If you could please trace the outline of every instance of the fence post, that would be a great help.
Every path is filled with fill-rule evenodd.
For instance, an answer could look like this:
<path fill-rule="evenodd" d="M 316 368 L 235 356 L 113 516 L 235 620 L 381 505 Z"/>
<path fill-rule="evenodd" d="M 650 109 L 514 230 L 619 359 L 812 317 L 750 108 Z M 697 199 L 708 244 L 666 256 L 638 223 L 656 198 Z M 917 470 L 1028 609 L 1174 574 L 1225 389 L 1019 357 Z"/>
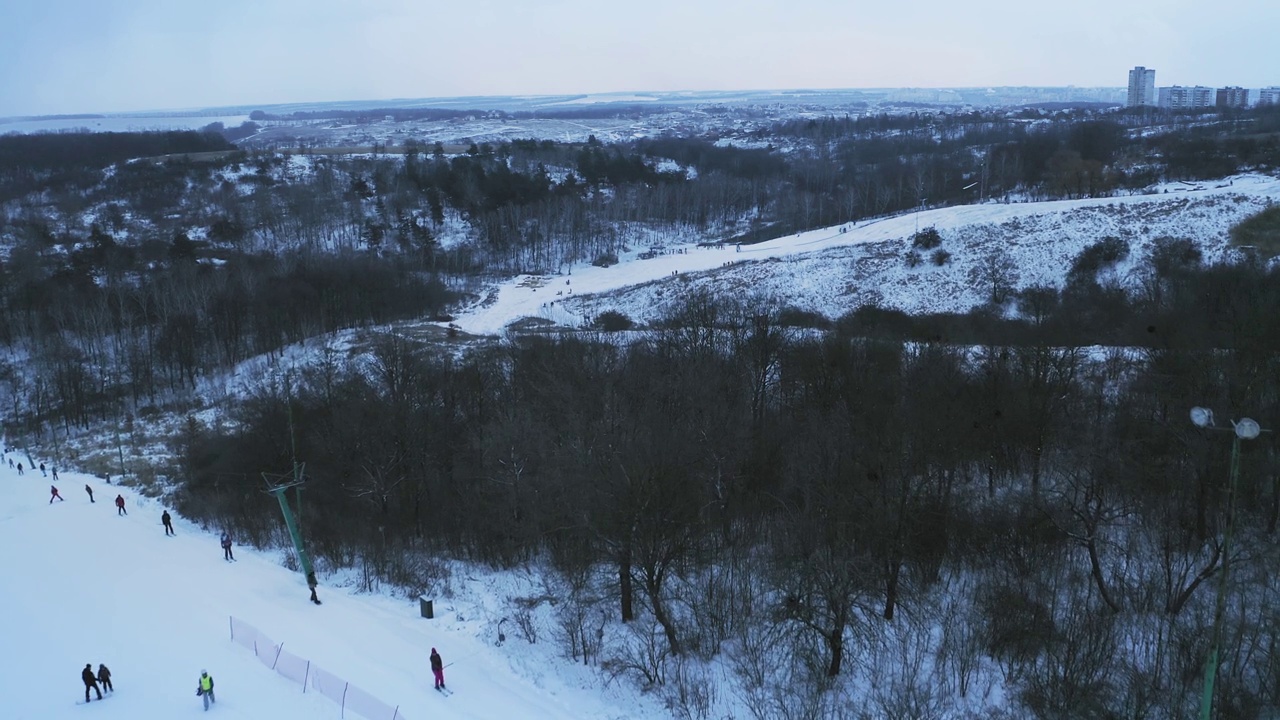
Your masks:
<path fill-rule="evenodd" d="M 344 682 L 344 689 L 342 702 L 340 706 L 341 711 L 340 716 L 345 719 L 345 698 L 349 684 Z"/>
<path fill-rule="evenodd" d="M 234 641 L 234 618 L 231 616 L 229 616 L 229 624 L 231 640 Z"/>
<path fill-rule="evenodd" d="M 276 648 L 276 654 L 271 667 L 272 670 L 275 670 L 279 655 L 283 647 L 283 643 L 280 643 Z"/>
<path fill-rule="evenodd" d="M 253 646 L 254 654 L 255 652 L 255 657 L 259 656 L 256 637 Z"/>
<path fill-rule="evenodd" d="M 308 659 L 306 669 L 304 673 L 304 679 L 302 685 L 304 694 L 306 693 L 306 689 L 309 677 L 309 672 L 310 662 Z"/>

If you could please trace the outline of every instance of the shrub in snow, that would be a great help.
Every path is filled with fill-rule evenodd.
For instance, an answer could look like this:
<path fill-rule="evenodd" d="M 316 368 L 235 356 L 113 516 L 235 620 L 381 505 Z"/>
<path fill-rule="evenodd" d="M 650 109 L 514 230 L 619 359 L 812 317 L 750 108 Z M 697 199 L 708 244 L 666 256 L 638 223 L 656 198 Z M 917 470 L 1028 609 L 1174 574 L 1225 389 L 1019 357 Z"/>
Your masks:
<path fill-rule="evenodd" d="M 931 226 L 914 233 L 912 237 L 912 247 L 921 250 L 930 250 L 938 247 L 942 244 L 942 239 L 940 234 L 935 227 Z"/>
<path fill-rule="evenodd" d="M 939 248 L 934 251 L 931 256 L 931 261 L 933 265 L 941 267 L 949 263 L 951 258 L 951 253 L 945 250 Z"/>
<path fill-rule="evenodd" d="M 634 322 L 626 315 L 620 312 L 613 310 L 609 310 L 601 313 L 597 316 L 593 325 L 594 328 L 608 332 L 613 332 L 629 330 L 634 326 Z"/>
<path fill-rule="evenodd" d="M 817 312 L 805 310 L 791 306 L 786 306 L 779 311 L 777 317 L 777 324 L 784 327 L 795 327 L 821 329 L 831 328 L 832 323 L 827 317 Z"/>
<path fill-rule="evenodd" d="M 1081 251 L 1073 261 L 1068 277 L 1084 279 L 1094 278 L 1101 269 L 1111 266 L 1129 257 L 1130 248 L 1128 242 L 1118 237 L 1108 236 Z"/>
<path fill-rule="evenodd" d="M 592 265 L 599 267 L 608 267 L 619 262 L 617 254 L 609 251 L 608 253 L 602 253 L 592 260 Z"/>
<path fill-rule="evenodd" d="M 906 253 L 905 258 L 905 263 L 908 268 L 915 268 L 922 264 L 923 260 L 919 252 L 913 250 Z"/>

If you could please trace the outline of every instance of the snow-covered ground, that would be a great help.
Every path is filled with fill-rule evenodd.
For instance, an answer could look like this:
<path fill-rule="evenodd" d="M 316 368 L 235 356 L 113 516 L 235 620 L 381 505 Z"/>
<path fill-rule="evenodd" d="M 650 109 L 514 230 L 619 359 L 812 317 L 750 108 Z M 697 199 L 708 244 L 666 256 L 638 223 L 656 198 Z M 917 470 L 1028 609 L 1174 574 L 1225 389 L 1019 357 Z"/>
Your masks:
<path fill-rule="evenodd" d="M 805 232 L 747 246 L 701 247 L 673 242 L 651 259 L 639 259 L 649 248 L 632 248 L 617 265 L 605 268 L 582 264 L 559 276 L 518 276 L 501 284 L 453 321 L 466 333 L 497 334 L 513 321 L 526 317 L 543 318 L 564 326 L 579 327 L 605 310 L 617 310 L 640 322 L 651 320 L 669 303 L 697 288 L 734 296 L 765 295 L 832 318 L 870 303 L 911 312 L 965 312 L 984 300 L 970 274 L 991 251 L 1005 255 L 1018 266 L 1018 288 L 1039 284 L 1060 286 L 1073 258 L 1086 247 L 1109 235 L 1129 241 L 1131 256 L 1116 269 L 1122 276 L 1143 260 L 1154 239 L 1164 236 L 1194 239 L 1209 262 L 1226 255 L 1229 227 L 1280 199 L 1280 178 L 1246 175 L 1220 181 L 1162 186 L 1150 194 L 1046 202 L 1006 203 L 991 202 L 935 209 Z M 904 262 L 915 230 L 932 226 L 939 231 L 951 260 L 943 266 L 932 265 L 927 251 L 917 268 Z"/>
<path fill-rule="evenodd" d="M 89 476 L 63 472 L 57 485 L 65 501 L 49 504 L 51 478 L 29 469 L 22 477 L 6 463 L 0 469 L 0 542 L 4 555 L 0 587 L 0 716 L 9 720 L 58 720 L 91 716 L 103 720 L 168 720 L 187 717 L 271 718 L 275 720 L 340 718 L 340 706 L 265 667 L 250 650 L 230 640 L 229 617 L 251 624 L 290 652 L 378 698 L 408 720 L 463 718 L 663 718 L 659 707 L 617 683 L 605 689 L 593 671 L 556 656 L 555 643 L 530 644 L 514 637 L 498 648 L 494 628 L 505 587 L 465 574 L 453 580 L 454 596 L 435 600 L 436 619 L 421 619 L 416 602 L 382 595 L 360 595 L 322 580 L 322 606 L 311 606 L 301 574 L 282 568 L 280 557 L 237 546 L 235 563 L 224 562 L 217 537 L 175 516 L 176 537 L 166 537 L 160 522 L 163 504 Z M 80 672 L 86 663 L 109 666 L 117 692 L 84 708 Z M 428 659 L 431 646 L 438 648 L 447 664 L 446 681 L 455 693 L 447 698 L 432 691 Z M 206 716 L 195 689 L 202 668 L 214 678 L 217 702 Z M 118 492 L 125 497 L 128 516 L 119 516 L 112 502 Z M 84 484 L 94 487 L 96 502 L 91 504 Z"/>

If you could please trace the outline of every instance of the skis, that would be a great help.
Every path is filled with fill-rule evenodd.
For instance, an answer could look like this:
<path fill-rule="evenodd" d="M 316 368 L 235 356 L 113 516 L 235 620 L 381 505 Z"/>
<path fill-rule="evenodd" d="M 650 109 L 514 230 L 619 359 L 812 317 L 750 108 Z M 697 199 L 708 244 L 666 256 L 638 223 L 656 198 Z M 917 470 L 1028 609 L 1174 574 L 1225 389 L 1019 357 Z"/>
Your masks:
<path fill-rule="evenodd" d="M 92 702 L 101 701 L 112 697 L 113 693 L 109 691 L 103 694 L 102 698 L 94 698 L 90 701 L 81 701 L 77 700 L 75 704 L 78 705 L 84 705 L 89 703 L 87 702 Z"/>
<path fill-rule="evenodd" d="M 435 690 L 445 697 L 452 695 L 454 691 L 442 686 L 440 687 L 436 687 Z"/>

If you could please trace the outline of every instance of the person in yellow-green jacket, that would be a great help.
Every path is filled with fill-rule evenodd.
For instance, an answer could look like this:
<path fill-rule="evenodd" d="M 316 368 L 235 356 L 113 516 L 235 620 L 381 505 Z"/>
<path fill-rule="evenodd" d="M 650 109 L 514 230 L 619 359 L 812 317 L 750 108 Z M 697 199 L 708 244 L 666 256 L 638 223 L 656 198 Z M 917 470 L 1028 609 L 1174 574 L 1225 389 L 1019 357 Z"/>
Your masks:
<path fill-rule="evenodd" d="M 197 695 L 203 698 L 205 712 L 209 709 L 210 704 L 217 702 L 214 695 L 214 685 L 213 678 L 208 674 L 207 670 L 202 670 L 197 691 Z"/>

